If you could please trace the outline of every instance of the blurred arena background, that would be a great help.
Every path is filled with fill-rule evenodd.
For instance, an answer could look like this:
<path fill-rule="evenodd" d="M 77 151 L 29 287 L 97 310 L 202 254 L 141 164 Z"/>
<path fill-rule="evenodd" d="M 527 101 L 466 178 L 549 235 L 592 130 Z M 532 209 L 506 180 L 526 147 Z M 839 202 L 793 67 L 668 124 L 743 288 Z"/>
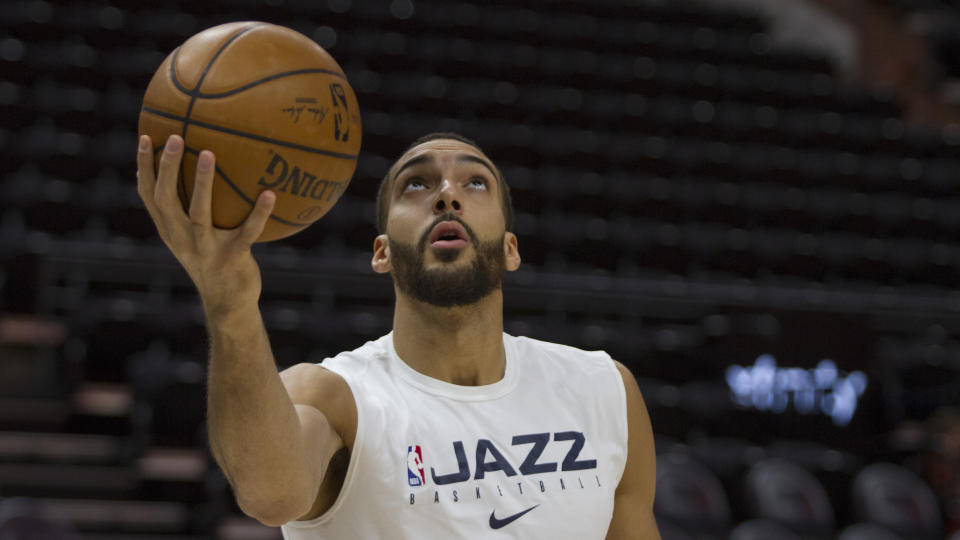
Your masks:
<path fill-rule="evenodd" d="M 506 331 L 593 349 L 602 347 L 631 368 L 641 383 L 657 437 L 658 485 L 656 511 L 664 539 L 956 539 L 960 518 L 960 222 L 960 9 L 955 2 L 928 0 L 511 1 L 500 4 L 463 0 L 176 0 L 152 6 L 131 0 L 6 0 L 0 8 L 0 536 L 44 531 L 34 538 L 101 540 L 273 539 L 280 534 L 242 516 L 207 451 L 204 424 L 205 331 L 197 299 L 187 277 L 160 242 L 135 193 L 135 131 L 142 93 L 160 61 L 187 37 L 216 23 L 255 19 L 290 26 L 315 39 L 340 61 L 358 95 L 364 123 L 363 149 L 355 179 L 330 215 L 295 237 L 256 249 L 266 282 L 262 307 L 280 367 L 320 359 L 383 334 L 391 327 L 392 287 L 369 270 L 376 186 L 388 165 L 411 140 L 430 131 L 453 130 L 475 138 L 503 170 L 514 191 L 523 267 L 506 281 Z"/>

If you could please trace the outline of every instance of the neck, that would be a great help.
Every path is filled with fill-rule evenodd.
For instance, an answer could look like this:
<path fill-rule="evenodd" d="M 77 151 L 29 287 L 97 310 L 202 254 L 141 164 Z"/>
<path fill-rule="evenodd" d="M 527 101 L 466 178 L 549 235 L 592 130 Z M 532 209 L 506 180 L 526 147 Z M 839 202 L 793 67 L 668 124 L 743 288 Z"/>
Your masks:
<path fill-rule="evenodd" d="M 491 384 L 502 379 L 505 371 L 505 356 L 502 339 L 503 326 L 502 311 L 502 291 L 498 289 L 477 303 L 469 306 L 446 308 L 437 307 L 409 298 L 397 290 L 393 334 L 394 347 L 399 357 L 413 369 L 432 378 L 459 385 L 474 386 Z"/>

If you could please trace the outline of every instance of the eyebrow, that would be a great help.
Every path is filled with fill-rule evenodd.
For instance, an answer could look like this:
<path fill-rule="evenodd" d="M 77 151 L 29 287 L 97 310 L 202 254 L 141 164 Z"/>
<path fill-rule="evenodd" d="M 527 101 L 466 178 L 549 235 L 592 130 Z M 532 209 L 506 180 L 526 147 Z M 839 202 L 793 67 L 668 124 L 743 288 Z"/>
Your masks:
<path fill-rule="evenodd" d="M 499 180 L 499 176 L 494 170 L 487 160 L 481 158 L 477 156 L 470 154 L 459 154 L 456 160 L 459 162 L 468 162 L 477 163 L 482 165 L 488 169 L 495 179 Z"/>
<path fill-rule="evenodd" d="M 424 163 L 431 162 L 435 160 L 433 156 L 428 154 L 423 154 L 413 158 L 404 163 L 396 172 L 394 175 L 394 180 L 399 177 L 404 170 L 410 167 L 418 165 Z"/>
<path fill-rule="evenodd" d="M 412 158 L 403 164 L 397 171 L 394 176 L 394 180 L 399 177 L 404 170 L 410 167 L 422 164 L 435 162 L 434 156 L 430 154 L 422 154 L 422 155 Z M 499 180 L 499 176 L 488 161 L 472 154 L 459 154 L 455 157 L 457 162 L 468 162 L 481 164 L 488 169 L 495 179 Z"/>

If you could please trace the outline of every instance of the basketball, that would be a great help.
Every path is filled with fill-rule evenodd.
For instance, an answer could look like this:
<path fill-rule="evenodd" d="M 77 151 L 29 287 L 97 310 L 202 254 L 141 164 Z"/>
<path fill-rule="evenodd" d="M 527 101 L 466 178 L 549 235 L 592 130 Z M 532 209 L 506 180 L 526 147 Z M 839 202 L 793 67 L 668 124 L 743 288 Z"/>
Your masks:
<path fill-rule="evenodd" d="M 163 61 L 146 89 L 139 118 L 139 133 L 151 136 L 157 160 L 169 135 L 180 134 L 185 143 L 177 190 L 186 210 L 189 206 L 199 151 L 210 150 L 217 156 L 212 197 L 212 215 L 214 226 L 231 229 L 243 223 L 261 191 L 269 189 L 277 195 L 275 207 L 258 242 L 273 241 L 299 232 L 327 213 L 342 195 L 354 173 L 361 142 L 361 120 L 357 101 L 343 71 L 331 55 L 309 38 L 289 28 L 261 22 L 235 22 L 209 28 L 189 38 Z"/>

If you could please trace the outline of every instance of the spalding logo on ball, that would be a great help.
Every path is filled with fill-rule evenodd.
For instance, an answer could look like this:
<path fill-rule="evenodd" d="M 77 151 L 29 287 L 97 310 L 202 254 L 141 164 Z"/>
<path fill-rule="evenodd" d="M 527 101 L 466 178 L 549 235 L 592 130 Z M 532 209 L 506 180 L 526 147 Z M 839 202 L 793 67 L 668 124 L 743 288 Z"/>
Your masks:
<path fill-rule="evenodd" d="M 258 242 L 271 241 L 294 234 L 326 214 L 344 192 L 354 173 L 361 142 L 361 121 L 356 97 L 338 63 L 322 48 L 306 36 L 288 28 L 261 22 L 236 22 L 216 26 L 196 34 L 171 53 L 160 66 L 146 90 L 139 119 L 139 133 L 150 135 L 158 155 L 170 134 L 182 135 L 185 145 L 178 190 L 185 209 L 190 205 L 198 152 L 210 149 L 216 157 L 212 215 L 214 225 L 225 229 L 239 226 L 250 212 L 260 192 L 269 188 L 277 194 L 276 205 Z"/>

